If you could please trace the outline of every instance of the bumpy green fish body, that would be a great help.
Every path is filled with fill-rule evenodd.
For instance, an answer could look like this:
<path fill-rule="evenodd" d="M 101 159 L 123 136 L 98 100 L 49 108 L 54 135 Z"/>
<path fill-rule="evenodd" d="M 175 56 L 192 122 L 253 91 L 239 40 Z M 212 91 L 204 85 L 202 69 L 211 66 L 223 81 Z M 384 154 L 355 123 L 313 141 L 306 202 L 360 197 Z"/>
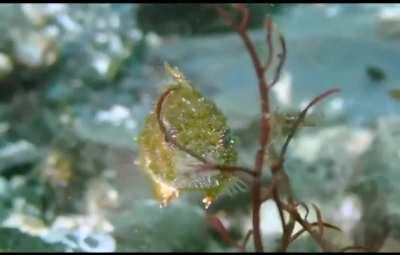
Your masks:
<path fill-rule="evenodd" d="M 231 181 L 231 177 L 217 170 L 207 171 L 196 171 L 196 167 L 204 164 L 197 156 L 211 163 L 233 165 L 236 161 L 237 156 L 234 146 L 234 142 L 230 136 L 229 128 L 223 115 L 214 104 L 205 98 L 191 86 L 179 71 L 166 65 L 166 69 L 175 81 L 165 89 L 171 92 L 163 98 L 162 107 L 159 111 L 160 119 L 166 130 L 161 129 L 157 113 L 157 109 L 148 116 L 143 129 L 139 137 L 139 161 L 141 166 L 149 175 L 153 181 L 157 198 L 165 205 L 174 197 L 178 197 L 180 191 L 196 190 L 205 193 L 204 203 L 208 206 L 211 202 L 221 191 L 226 184 Z M 177 146 L 166 140 L 164 132 L 167 132 L 170 137 L 186 150 L 182 150 Z M 186 151 L 191 151 L 192 155 Z"/>

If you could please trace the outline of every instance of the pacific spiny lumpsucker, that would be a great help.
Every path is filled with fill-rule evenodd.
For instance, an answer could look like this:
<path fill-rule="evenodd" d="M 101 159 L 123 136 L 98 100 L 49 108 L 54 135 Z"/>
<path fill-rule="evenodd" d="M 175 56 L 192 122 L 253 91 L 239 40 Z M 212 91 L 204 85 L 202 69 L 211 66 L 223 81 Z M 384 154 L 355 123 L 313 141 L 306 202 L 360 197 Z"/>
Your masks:
<path fill-rule="evenodd" d="M 149 115 L 139 136 L 139 164 L 149 175 L 154 184 L 155 195 L 163 207 L 173 198 L 178 197 L 181 191 L 200 191 L 204 193 L 203 203 L 208 207 L 225 186 L 232 182 L 233 178 L 228 174 L 216 170 L 196 171 L 196 167 L 204 163 L 193 155 L 194 154 L 210 162 L 222 165 L 231 165 L 235 163 L 237 158 L 234 141 L 232 138 L 224 116 L 215 105 L 204 97 L 196 90 L 190 84 L 178 70 L 166 64 L 165 68 L 167 73 L 173 78 L 173 82 L 166 87 L 155 108 Z M 177 146 L 165 139 L 165 132 L 180 145 Z M 160 120 L 165 129 L 164 131 L 160 125 Z M 192 155 L 187 151 L 193 151 Z M 179 146 L 183 146 L 183 151 Z"/>

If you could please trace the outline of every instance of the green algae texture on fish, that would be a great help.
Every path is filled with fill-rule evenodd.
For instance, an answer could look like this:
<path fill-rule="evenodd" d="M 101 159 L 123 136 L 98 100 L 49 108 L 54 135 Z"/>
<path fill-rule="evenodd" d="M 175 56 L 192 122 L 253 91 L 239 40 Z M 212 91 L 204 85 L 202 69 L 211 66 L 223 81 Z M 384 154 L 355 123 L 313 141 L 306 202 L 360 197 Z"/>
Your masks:
<path fill-rule="evenodd" d="M 176 68 L 165 65 L 166 72 L 172 77 L 173 81 L 165 89 L 154 109 L 149 115 L 145 121 L 144 127 L 139 136 L 139 163 L 142 169 L 146 171 L 153 183 L 156 197 L 164 207 L 172 199 L 178 197 L 181 191 L 201 191 L 204 195 L 203 203 L 208 207 L 215 198 L 222 192 L 223 188 L 232 181 L 232 177 L 217 170 L 198 171 L 198 167 L 207 162 L 211 162 L 215 164 L 235 164 L 237 156 L 234 142 L 232 138 L 224 116 L 215 105 L 200 94 L 184 77 Z"/>

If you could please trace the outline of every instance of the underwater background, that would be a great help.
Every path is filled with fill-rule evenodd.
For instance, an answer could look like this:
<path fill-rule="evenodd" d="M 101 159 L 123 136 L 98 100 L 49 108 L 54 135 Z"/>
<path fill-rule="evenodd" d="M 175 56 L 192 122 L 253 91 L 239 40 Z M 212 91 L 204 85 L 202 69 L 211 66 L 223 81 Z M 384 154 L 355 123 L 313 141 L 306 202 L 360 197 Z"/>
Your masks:
<path fill-rule="evenodd" d="M 207 224 L 207 213 L 217 214 L 229 228 L 234 238 L 242 239 L 251 225 L 251 202 L 248 189 L 216 200 L 206 211 L 197 192 L 185 193 L 162 209 L 153 194 L 151 181 L 138 165 L 138 137 L 146 119 L 169 80 L 164 68 L 164 62 L 177 66 L 198 91 L 215 103 L 225 117 L 237 142 L 239 164 L 251 167 L 257 149 L 259 110 L 257 82 L 250 59 L 237 34 L 222 23 L 216 14 L 197 4 L 1 4 L 0 12 L 0 251 L 82 251 L 86 252 L 165 251 L 236 252 L 235 248 L 224 242 Z M 250 4 L 250 34 L 260 52 L 265 54 L 265 30 L 262 23 L 269 15 L 286 39 L 288 54 L 281 78 L 271 91 L 272 108 L 280 113 L 299 112 L 313 97 L 333 87 L 342 90 L 313 109 L 312 124 L 301 128 L 290 147 L 286 166 L 297 200 L 318 204 L 325 219 L 341 228 L 343 232 L 327 231 L 327 238 L 342 246 L 354 244 L 367 245 L 377 251 L 400 251 L 400 91 L 400 4 Z M 261 228 L 266 251 L 273 251 L 282 231 L 277 210 L 273 202 L 267 201 L 261 208 Z M 289 247 L 289 251 L 319 251 L 311 238 L 305 233 Z M 250 241 L 246 250 L 254 250 Z M 317 218 L 311 211 L 309 218 Z"/>

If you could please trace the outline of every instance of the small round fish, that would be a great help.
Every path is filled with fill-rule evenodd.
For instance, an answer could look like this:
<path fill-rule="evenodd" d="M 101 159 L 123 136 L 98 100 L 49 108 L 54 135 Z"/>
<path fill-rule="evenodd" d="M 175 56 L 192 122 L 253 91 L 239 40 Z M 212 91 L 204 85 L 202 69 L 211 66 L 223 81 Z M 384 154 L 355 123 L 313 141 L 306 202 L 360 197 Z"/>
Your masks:
<path fill-rule="evenodd" d="M 155 194 L 162 206 L 167 205 L 170 200 L 179 196 L 181 191 L 201 191 L 204 195 L 203 202 L 207 208 L 222 191 L 226 185 L 232 181 L 233 177 L 226 173 L 211 169 L 204 171 L 199 171 L 199 166 L 204 165 L 204 161 L 216 164 L 236 164 L 237 156 L 236 149 L 224 116 L 215 105 L 204 97 L 196 90 L 190 84 L 176 68 L 166 65 L 166 71 L 174 81 L 165 88 L 168 94 L 164 93 L 154 110 L 147 118 L 138 139 L 139 147 L 139 164 L 148 174 L 153 182 Z M 167 141 L 165 132 L 175 142 Z"/>

